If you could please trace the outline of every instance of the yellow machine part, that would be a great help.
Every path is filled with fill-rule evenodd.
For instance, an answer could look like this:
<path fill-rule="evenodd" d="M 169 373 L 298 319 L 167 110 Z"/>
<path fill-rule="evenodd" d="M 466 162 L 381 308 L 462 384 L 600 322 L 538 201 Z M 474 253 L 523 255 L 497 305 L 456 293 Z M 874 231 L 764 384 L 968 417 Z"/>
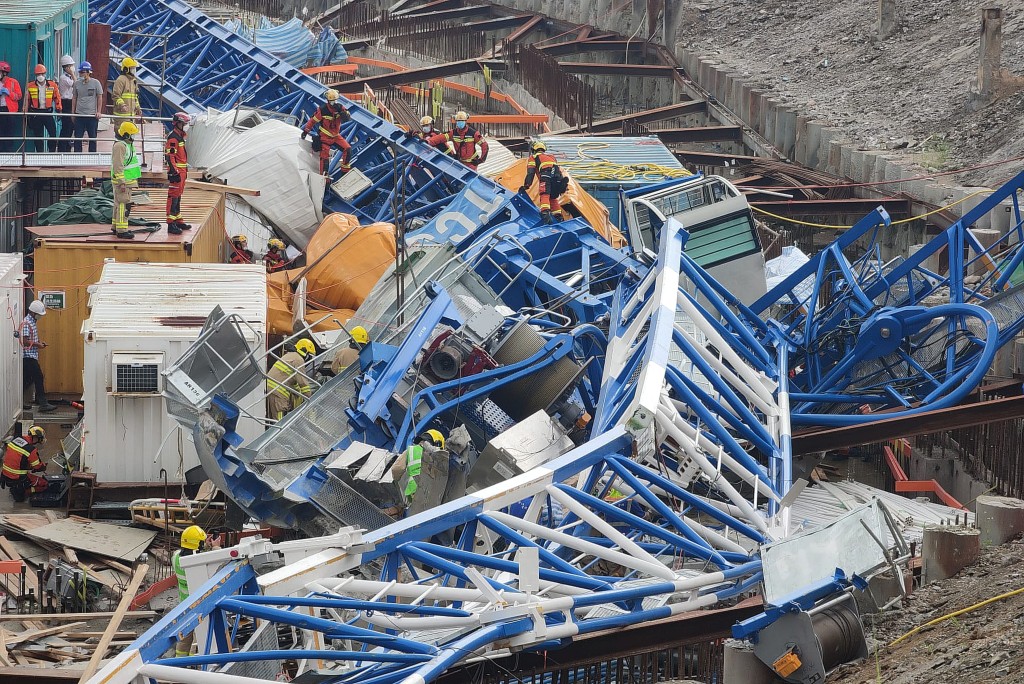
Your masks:
<path fill-rule="evenodd" d="M 778 675 L 782 677 L 788 677 L 799 669 L 802 664 L 797 654 L 792 651 L 788 651 L 773 663 L 773 668 Z"/>
<path fill-rule="evenodd" d="M 330 313 L 331 317 L 313 328 L 317 330 L 337 330 L 338 324 L 333 318 L 343 323 L 351 317 L 389 266 L 394 263 L 396 251 L 393 224 L 382 223 L 360 226 L 354 216 L 335 213 L 325 218 L 306 248 L 306 267 L 292 269 L 268 275 L 268 319 L 270 333 L 288 334 L 292 332 L 293 308 L 293 281 L 297 282 L 300 276 L 306 279 L 306 322 L 313 323 Z"/>
<path fill-rule="evenodd" d="M 625 247 L 626 242 L 621 232 L 611 223 L 607 207 L 587 193 L 570 174 L 568 190 L 559 198 L 563 208 L 571 207 L 575 210 L 571 213 L 580 215 L 586 221 L 615 248 Z M 509 189 L 515 191 L 523 184 L 530 159 L 523 158 L 494 177 L 494 181 Z M 531 198 L 535 204 L 539 204 L 539 182 L 535 181 L 528 191 Z"/>

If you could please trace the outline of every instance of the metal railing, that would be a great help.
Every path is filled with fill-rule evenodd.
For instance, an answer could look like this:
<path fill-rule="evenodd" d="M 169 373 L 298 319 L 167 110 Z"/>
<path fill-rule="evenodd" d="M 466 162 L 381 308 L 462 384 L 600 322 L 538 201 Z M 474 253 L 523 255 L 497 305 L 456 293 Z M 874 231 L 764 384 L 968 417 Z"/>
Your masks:
<path fill-rule="evenodd" d="M 99 152 L 85 151 L 86 146 L 98 145 L 101 141 L 113 143 L 113 139 L 100 139 L 98 132 L 96 138 L 73 135 L 63 135 L 68 124 L 76 119 L 94 116 L 59 112 L 0 112 L 0 117 L 15 117 L 19 119 L 18 128 L 20 134 L 5 136 L 0 136 L 0 159 L 7 161 L 5 155 L 15 155 L 20 157 L 20 167 L 39 165 L 28 163 L 28 155 L 62 155 L 58 160 L 65 166 L 95 166 L 95 164 L 70 164 L 66 162 L 78 159 L 86 160 L 89 155 L 106 154 Z M 157 149 L 147 148 L 147 142 L 154 141 L 152 137 L 147 141 L 145 124 L 153 122 L 168 123 L 172 121 L 171 117 L 148 116 L 138 117 L 124 117 L 102 114 L 100 120 L 130 119 L 140 123 L 140 133 L 136 139 L 136 148 L 141 158 L 144 169 L 148 164 L 147 155 L 151 158 L 154 153 L 158 156 L 163 154 L 163 135 L 158 138 L 160 145 Z M 28 135 L 28 128 L 30 120 L 37 117 L 51 117 L 55 119 L 54 126 L 60 120 L 60 135 L 55 136 L 43 135 Z M 66 142 L 70 147 L 77 143 L 80 149 L 76 150 L 49 149 Z M 47 149 L 39 150 L 29 150 L 29 142 L 34 147 L 43 147 Z M 0 164 L 4 166 L 14 166 L 10 162 Z"/>

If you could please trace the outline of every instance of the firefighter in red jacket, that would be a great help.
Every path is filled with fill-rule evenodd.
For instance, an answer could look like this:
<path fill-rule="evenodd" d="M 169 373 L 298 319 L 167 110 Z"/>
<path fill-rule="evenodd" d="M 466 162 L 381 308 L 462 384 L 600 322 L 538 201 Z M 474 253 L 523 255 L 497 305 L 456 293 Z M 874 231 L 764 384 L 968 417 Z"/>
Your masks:
<path fill-rule="evenodd" d="M 173 116 L 172 129 L 166 137 L 164 154 L 168 180 L 168 186 L 166 216 L 168 234 L 180 234 L 185 230 L 191 229 L 191 225 L 184 222 L 181 213 L 181 200 L 187 175 L 188 163 L 186 147 L 186 127 L 190 122 L 190 116 L 183 112 L 178 112 Z"/>
<path fill-rule="evenodd" d="M 232 249 L 232 254 L 230 258 L 230 263 L 235 264 L 250 264 L 254 263 L 254 254 L 247 246 L 247 237 L 243 234 L 238 234 L 231 237 Z"/>
<path fill-rule="evenodd" d="M 10 489 L 13 499 L 17 502 L 25 501 L 26 493 L 33 494 L 46 490 L 49 485 L 44 475 L 38 473 L 45 472 L 45 466 L 40 460 L 36 446 L 45 442 L 45 432 L 41 426 L 31 426 L 26 437 L 20 437 L 7 441 L 4 455 L 0 485 Z"/>
<path fill-rule="evenodd" d="M 20 117 L 14 116 L 18 109 L 22 96 L 22 89 L 18 80 L 10 76 L 11 66 L 7 61 L 0 61 L 0 151 L 17 151 L 21 145 L 15 138 L 20 128 Z"/>
<path fill-rule="evenodd" d="M 62 104 L 57 83 L 46 78 L 47 71 L 45 65 L 39 64 L 35 67 L 35 80 L 27 84 L 25 90 L 25 105 L 27 112 L 28 150 L 40 152 L 57 152 L 57 130 L 54 112 L 62 113 Z M 43 141 L 44 130 L 49 136 L 49 140 Z"/>
<path fill-rule="evenodd" d="M 540 184 L 540 206 L 543 223 L 550 224 L 553 220 L 553 212 L 561 216 L 561 207 L 556 190 L 552 187 L 554 174 L 557 167 L 555 158 L 546 152 L 546 145 L 541 141 L 535 141 L 532 146 L 532 153 L 523 186 L 519 190 L 526 193 L 533 183 L 535 177 L 539 178 Z"/>
<path fill-rule="evenodd" d="M 456 113 L 454 126 L 448 133 L 439 133 L 426 138 L 426 142 L 435 147 L 443 147 L 450 142 L 454 147 L 455 152 L 454 156 L 460 161 L 471 168 L 475 169 L 486 160 L 488 152 L 488 143 L 478 131 L 468 125 L 468 115 L 464 110 Z"/>
<path fill-rule="evenodd" d="M 284 254 L 285 246 L 283 241 L 276 238 L 271 238 L 267 243 L 268 249 L 263 258 L 266 269 L 269 274 L 280 270 L 285 267 L 287 262 Z"/>
<path fill-rule="evenodd" d="M 311 118 L 305 124 L 301 136 L 302 140 L 312 133 L 312 149 L 319 154 L 320 162 L 320 173 L 327 176 L 332 152 L 335 147 L 342 150 L 342 158 L 340 168 L 343 175 L 351 169 L 349 161 L 351 147 L 340 131 L 342 123 L 350 120 L 351 116 L 346 108 L 339 103 L 340 95 L 335 89 L 328 89 L 325 94 L 326 103 L 318 107 Z"/>

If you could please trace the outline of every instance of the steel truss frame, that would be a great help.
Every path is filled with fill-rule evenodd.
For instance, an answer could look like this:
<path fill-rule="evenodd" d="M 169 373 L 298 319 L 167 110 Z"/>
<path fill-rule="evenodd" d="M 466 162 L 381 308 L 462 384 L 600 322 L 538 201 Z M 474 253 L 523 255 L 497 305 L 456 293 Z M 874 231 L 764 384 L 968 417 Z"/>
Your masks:
<path fill-rule="evenodd" d="M 1024 257 L 1024 244 L 1018 193 L 1024 189 L 1024 171 L 967 211 L 962 218 L 908 257 L 882 262 L 880 242 L 891 222 L 882 207 L 869 214 L 750 307 L 755 314 L 772 321 L 772 332 L 792 348 L 792 420 L 794 424 L 840 426 L 877 421 L 876 411 L 886 411 L 886 417 L 910 415 L 957 405 L 980 384 L 999 350 L 1024 329 L 1024 278 L 1019 274 Z M 995 211 L 1013 212 L 1009 230 L 990 246 L 982 245 L 970 229 Z M 940 256 L 949 262 L 946 270 L 939 263 Z"/>
<path fill-rule="evenodd" d="M 772 459 L 788 459 L 788 442 L 767 380 L 757 375 L 759 389 L 743 390 L 742 376 L 755 373 L 739 354 L 722 356 L 721 363 L 745 365 L 712 390 L 742 409 L 765 401 L 760 446 L 751 439 L 751 453 L 742 450 L 733 425 L 680 410 L 677 392 L 694 388 L 670 369 L 670 357 L 701 358 L 691 376 L 708 363 L 681 332 L 688 317 L 709 341 L 720 339 L 708 309 L 728 308 L 724 302 L 700 304 L 679 283 L 692 286 L 708 302 L 718 299 L 712 286 L 688 280 L 680 267 L 686 235 L 677 221 L 668 222 L 657 261 L 638 283 L 624 282 L 617 293 L 611 344 L 593 438 L 569 453 L 518 477 L 323 550 L 329 539 L 307 540 L 310 555 L 257 578 L 261 594 L 253 589 L 251 571 L 245 564 L 214 573 L 226 557 L 202 554 L 184 559 L 191 585 L 209 581 L 195 593 L 201 599 L 175 610 L 102 672 L 95 681 L 118 682 L 161 676 L 184 682 L 230 682 L 219 668 L 242 661 L 299 659 L 300 670 L 335 667 L 338 682 L 430 681 L 474 652 L 497 653 L 509 648 L 550 649 L 577 635 L 642 622 L 721 603 L 754 589 L 761 579 L 757 545 L 787 533 L 778 515 L 768 524 L 763 504 L 784 495 L 784 480 Z M 261 619 L 296 631 L 301 641 L 299 649 L 246 652 L 234 637 L 241 616 Z M 232 430 L 239 411 L 223 398 L 214 399 L 213 413 L 224 416 L 222 427 L 206 421 L 195 443 L 200 447 L 231 452 L 238 439 Z M 202 625 L 199 657 L 161 659 L 168 642 L 183 626 Z M 680 476 L 678 452 L 701 455 L 708 468 L 685 479 Z M 387 382 L 369 392 L 368 398 L 391 393 Z M 358 579 L 351 571 L 373 569 L 374 579 Z M 448 308 L 442 297 L 431 320 Z"/>

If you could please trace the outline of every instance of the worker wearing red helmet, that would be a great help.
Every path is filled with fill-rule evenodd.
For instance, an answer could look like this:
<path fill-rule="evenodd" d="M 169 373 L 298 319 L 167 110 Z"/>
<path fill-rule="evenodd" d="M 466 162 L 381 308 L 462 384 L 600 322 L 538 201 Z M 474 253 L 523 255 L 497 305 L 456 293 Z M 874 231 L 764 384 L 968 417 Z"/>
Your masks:
<path fill-rule="evenodd" d="M 475 169 L 486 160 L 488 152 L 488 144 L 479 131 L 468 125 L 468 114 L 464 111 L 456 112 L 454 125 L 451 130 L 446 133 L 439 133 L 426 138 L 426 142 L 435 147 L 442 147 L 450 143 L 454 146 L 454 156 L 460 161 L 471 168 Z"/>
<path fill-rule="evenodd" d="M 43 64 L 37 64 L 34 70 L 35 79 L 25 87 L 25 106 L 27 113 L 28 151 L 47 152 L 55 152 L 57 148 L 57 131 L 54 113 L 62 113 L 62 104 L 57 83 L 47 78 L 47 69 Z M 43 136 L 44 132 L 50 137 L 45 142 Z"/>
<path fill-rule="evenodd" d="M 187 113 L 177 111 L 172 120 L 172 129 L 166 137 L 164 154 L 168 180 L 167 207 L 166 211 L 167 229 L 169 234 L 180 234 L 185 230 L 191 229 L 191 225 L 184 222 L 181 212 L 181 200 L 187 175 L 188 163 L 186 147 L 186 129 L 191 119 Z"/>
<path fill-rule="evenodd" d="M 17 151 L 20 145 L 15 139 L 20 123 L 20 118 L 12 115 L 19 111 L 18 106 L 22 96 L 22 89 L 20 83 L 14 78 L 10 76 L 11 66 L 7 61 L 0 61 L 0 151 Z"/>
<path fill-rule="evenodd" d="M 341 133 L 341 124 L 352 119 L 348 111 L 340 102 L 340 94 L 335 89 L 328 89 L 325 94 L 326 102 L 318 107 L 305 125 L 301 134 L 302 140 L 312 133 L 312 149 L 319 154 L 321 174 L 327 176 L 332 152 L 335 147 L 343 151 L 340 168 L 343 175 L 351 169 L 350 160 L 351 146 Z"/>
<path fill-rule="evenodd" d="M 46 490 L 49 485 L 44 475 L 45 466 L 41 461 L 36 447 L 45 441 L 45 430 L 37 425 L 29 428 L 27 435 L 15 438 L 7 441 L 0 473 L 0 485 L 9 489 L 15 502 L 25 501 L 26 493 L 33 494 Z"/>

